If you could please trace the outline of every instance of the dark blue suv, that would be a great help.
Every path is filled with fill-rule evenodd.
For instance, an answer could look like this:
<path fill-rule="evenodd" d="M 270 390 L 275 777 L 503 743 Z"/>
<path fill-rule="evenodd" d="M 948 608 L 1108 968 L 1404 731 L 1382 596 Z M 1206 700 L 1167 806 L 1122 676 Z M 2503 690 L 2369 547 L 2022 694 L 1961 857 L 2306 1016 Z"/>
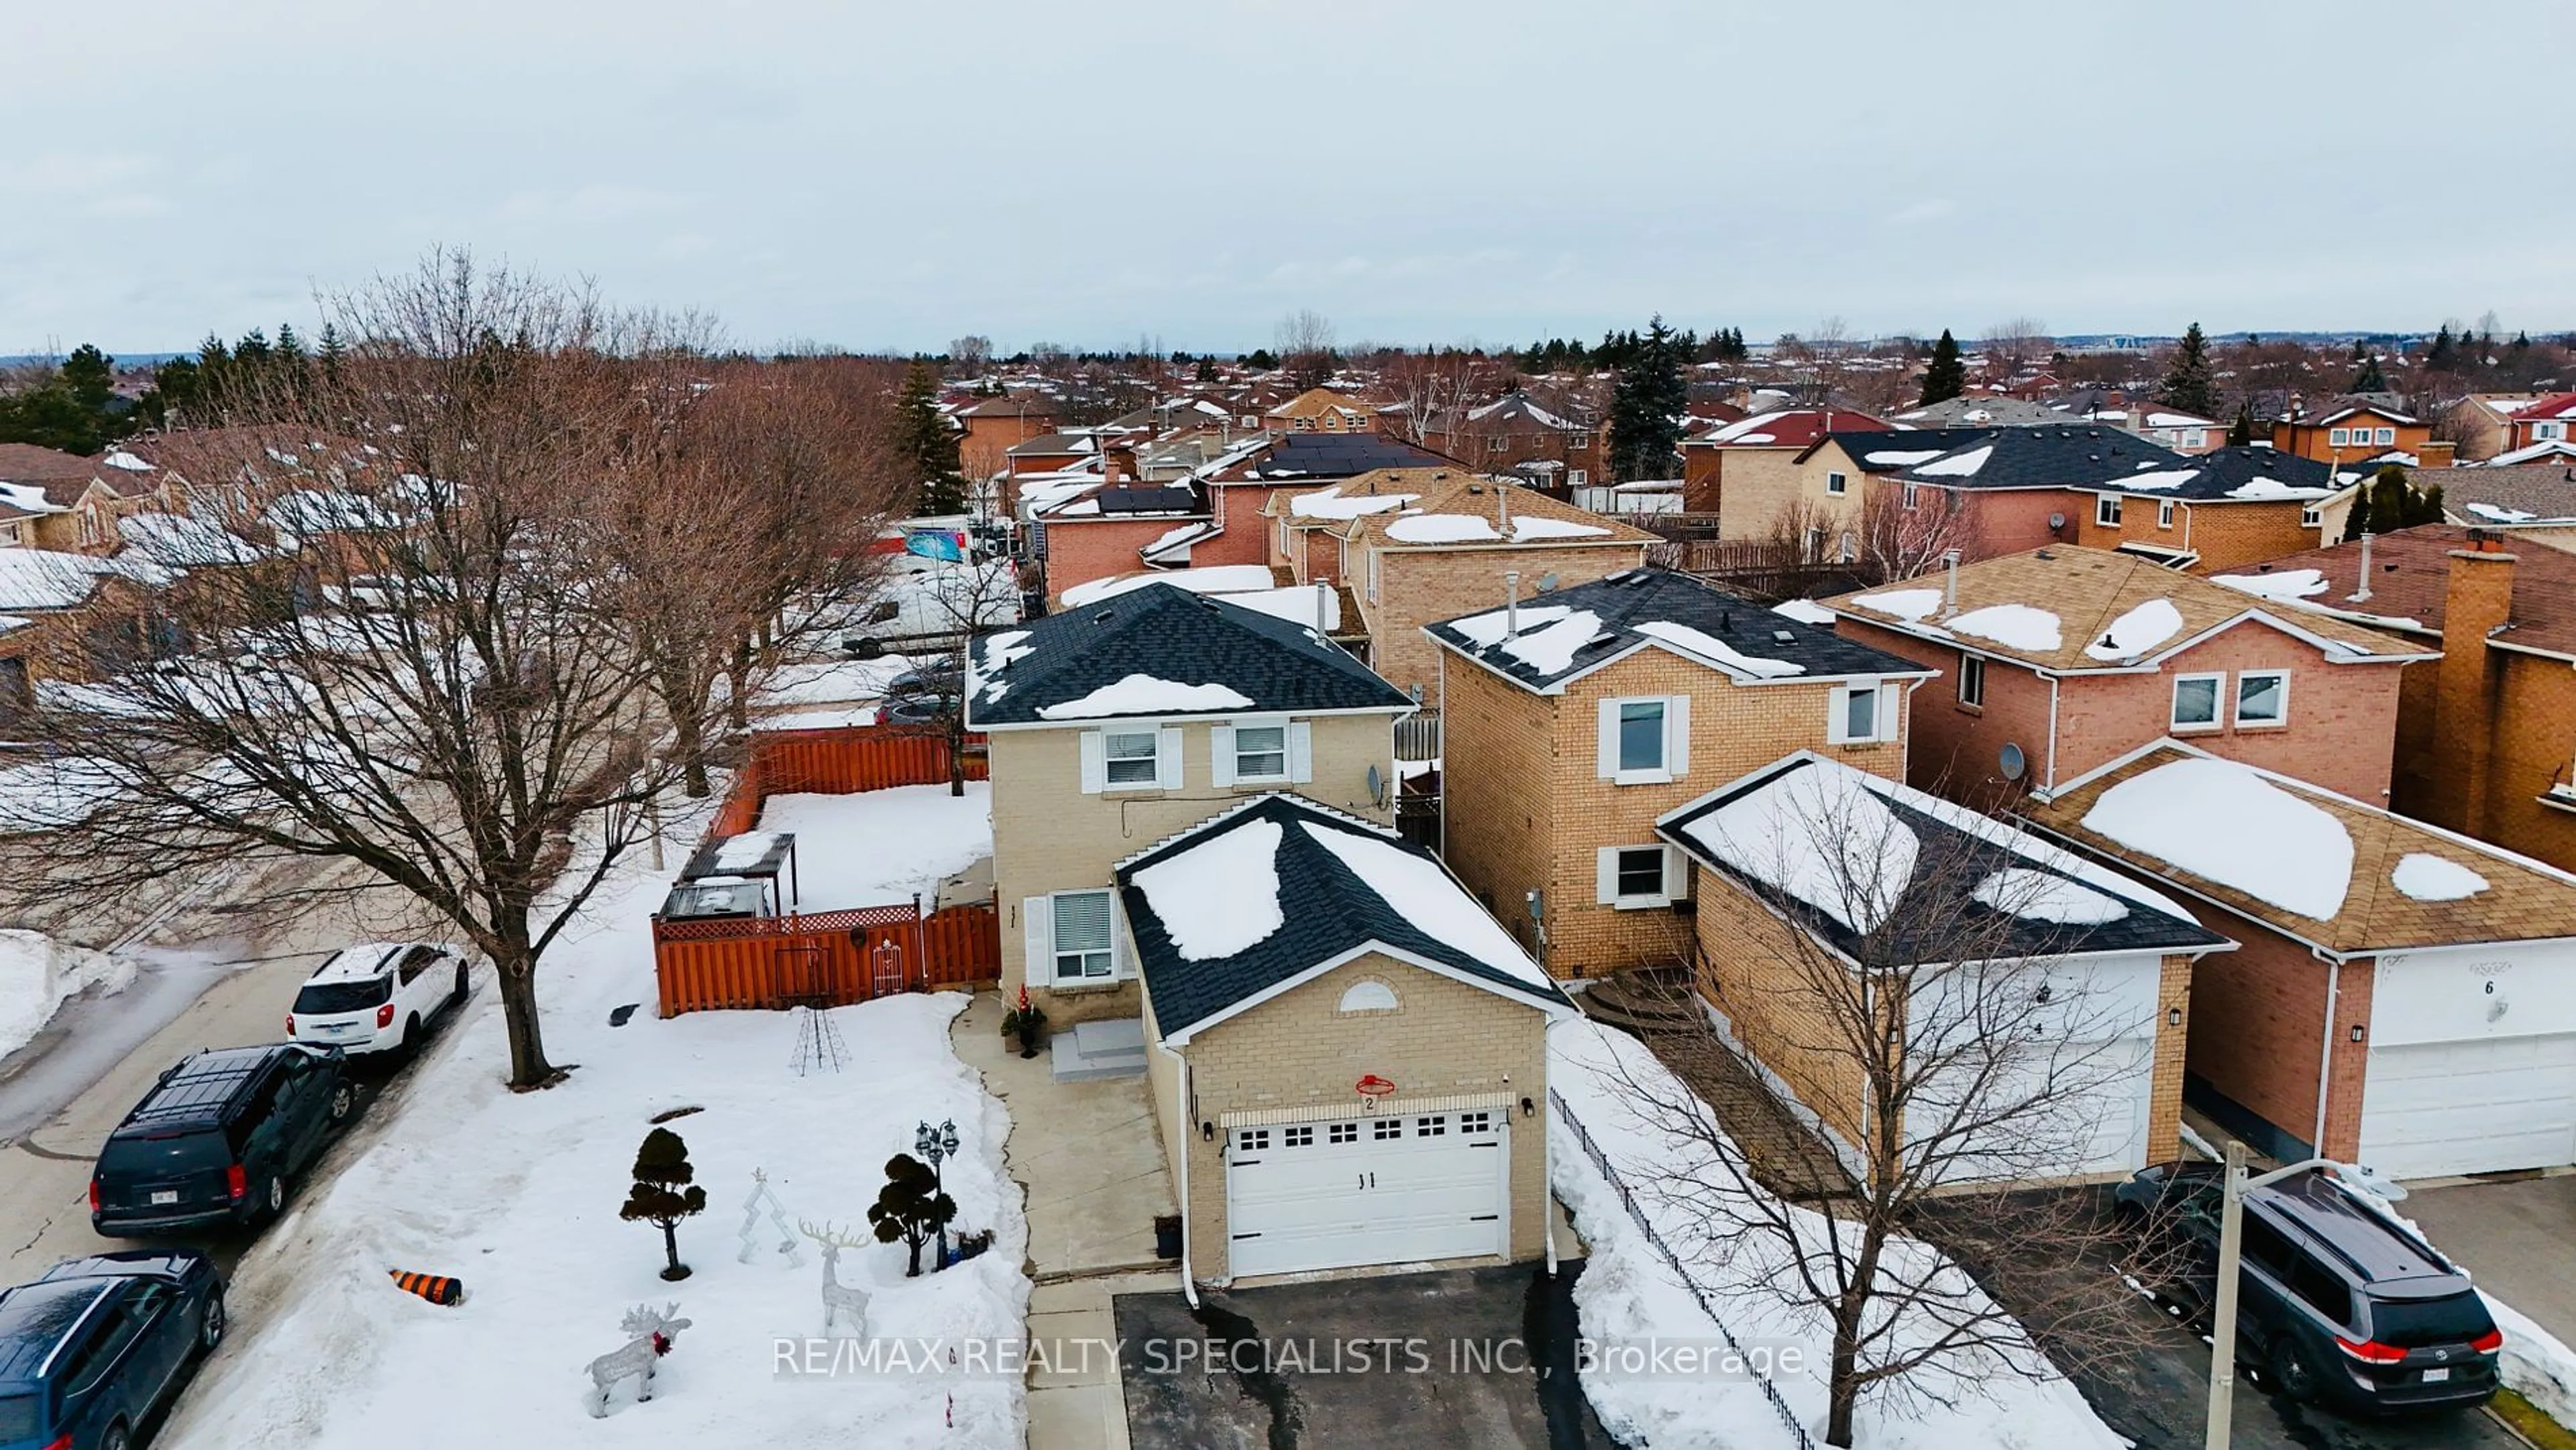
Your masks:
<path fill-rule="evenodd" d="M 109 1137 L 97 1160 L 90 1188 L 91 1225 L 102 1236 L 136 1237 L 188 1229 L 246 1224 L 273 1217 L 283 1208 L 289 1183 L 309 1166 L 352 1112 L 356 1100 L 341 1048 L 289 1043 L 198 1052 L 166 1072 Z"/>
<path fill-rule="evenodd" d="M 206 1256 L 191 1250 L 135 1250 L 63 1262 L 32 1283 L 0 1291 L 0 1450 L 126 1450 L 138 1428 L 182 1386 L 225 1332 L 222 1278 Z"/>

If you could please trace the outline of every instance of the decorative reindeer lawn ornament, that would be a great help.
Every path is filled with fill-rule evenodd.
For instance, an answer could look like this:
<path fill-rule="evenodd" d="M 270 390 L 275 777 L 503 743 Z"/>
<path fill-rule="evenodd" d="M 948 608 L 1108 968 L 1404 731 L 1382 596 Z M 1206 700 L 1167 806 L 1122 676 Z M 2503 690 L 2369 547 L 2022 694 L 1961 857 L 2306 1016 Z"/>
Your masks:
<path fill-rule="evenodd" d="M 841 1284 L 837 1277 L 837 1260 L 842 1250 L 861 1246 L 866 1241 L 836 1230 L 827 1222 L 820 1228 L 800 1220 L 799 1229 L 819 1246 L 822 1268 L 821 1297 L 824 1309 L 824 1326 L 826 1333 L 831 1333 L 842 1316 L 846 1315 L 852 1332 L 864 1332 L 868 1295 L 862 1287 Z"/>
<path fill-rule="evenodd" d="M 609 1393 L 619 1380 L 635 1377 L 637 1402 L 650 1402 L 657 1360 L 671 1351 L 680 1330 L 690 1327 L 691 1320 L 677 1317 L 678 1306 L 675 1301 L 659 1311 L 641 1303 L 629 1310 L 621 1321 L 620 1330 L 630 1336 L 630 1343 L 589 1363 L 588 1371 L 594 1382 L 594 1391 L 587 1398 L 588 1411 L 594 1418 L 606 1416 Z"/>

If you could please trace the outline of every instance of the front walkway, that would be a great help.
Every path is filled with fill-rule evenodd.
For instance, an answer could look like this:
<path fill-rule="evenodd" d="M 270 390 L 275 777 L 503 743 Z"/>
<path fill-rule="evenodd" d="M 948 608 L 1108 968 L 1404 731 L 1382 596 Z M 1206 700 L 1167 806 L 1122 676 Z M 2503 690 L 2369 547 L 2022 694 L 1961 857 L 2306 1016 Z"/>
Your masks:
<path fill-rule="evenodd" d="M 1178 1266 L 1155 1258 L 1153 1220 L 1178 1211 L 1153 1114 L 1145 1076 L 1071 1083 L 1055 1082 L 1048 1053 L 1021 1060 L 999 1032 L 1005 1007 L 997 992 L 984 991 L 953 1024 L 952 1039 L 958 1057 L 981 1074 L 987 1091 L 1004 1101 L 1013 1125 L 1005 1150 L 1006 1171 L 1024 1188 L 1032 1292 L 1027 1330 L 1034 1345 L 1114 1341 L 1113 1294 L 1178 1289 Z M 1028 1443 L 1032 1450 L 1128 1450 L 1124 1397 L 1114 1356 L 1094 1352 L 1028 1377 Z"/>

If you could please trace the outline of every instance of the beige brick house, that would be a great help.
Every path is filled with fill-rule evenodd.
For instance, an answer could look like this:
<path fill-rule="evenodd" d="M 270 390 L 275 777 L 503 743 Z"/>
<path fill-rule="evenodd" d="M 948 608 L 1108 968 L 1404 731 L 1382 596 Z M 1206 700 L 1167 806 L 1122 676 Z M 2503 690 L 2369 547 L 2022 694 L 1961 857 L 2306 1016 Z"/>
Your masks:
<path fill-rule="evenodd" d="M 1444 682 L 1443 854 L 1460 876 L 1560 980 L 1680 960 L 1690 936 L 1688 875 L 1678 853 L 1656 836 L 1655 820 L 1722 782 L 1806 748 L 1893 780 L 1905 776 L 1908 693 L 1935 673 L 1682 575 L 1641 569 L 1430 626 Z"/>
<path fill-rule="evenodd" d="M 1868 772 L 1804 750 L 1728 783 L 1660 819 L 1657 830 L 1694 869 L 1697 985 L 1732 1041 L 1812 1114 L 1812 1124 L 1857 1176 L 1864 1173 L 1870 1095 L 1860 1050 L 1862 977 L 1903 998 L 1903 1057 L 1885 1059 L 1883 1073 L 1975 1083 L 1954 1107 L 1930 1089 L 1913 1098 L 1905 1133 L 1929 1159 L 1909 1165 L 1945 1178 L 2039 1181 L 2116 1177 L 2177 1156 L 2193 966 L 2201 954 L 2230 946 L 2171 899 L 2015 828 Z M 2033 1079 L 2055 1083 L 2045 1101 L 2022 1102 Z M 1996 1133 L 1953 1126 L 2008 1114 Z"/>
<path fill-rule="evenodd" d="M 1392 822 L 1393 720 L 1412 711 L 1411 701 L 1304 625 L 1158 583 L 981 639 L 974 652 L 967 697 L 968 726 L 988 736 L 997 894 L 1003 915 L 1001 986 L 1007 996 L 1026 988 L 1058 1029 L 1089 1019 L 1136 1019 L 1141 1008 L 1134 961 L 1119 928 L 1111 875 L 1117 861 L 1263 792 L 1288 791 L 1376 822 Z"/>
<path fill-rule="evenodd" d="M 1118 864 L 1122 918 L 1142 982 L 1146 1055 L 1158 1126 L 1185 1217 L 1185 1274 L 1207 1282 L 1398 1263 L 1519 1260 L 1543 1255 L 1547 1230 L 1546 1027 L 1574 1011 L 1562 992 L 1430 855 L 1368 819 L 1279 793 L 1243 805 Z"/>

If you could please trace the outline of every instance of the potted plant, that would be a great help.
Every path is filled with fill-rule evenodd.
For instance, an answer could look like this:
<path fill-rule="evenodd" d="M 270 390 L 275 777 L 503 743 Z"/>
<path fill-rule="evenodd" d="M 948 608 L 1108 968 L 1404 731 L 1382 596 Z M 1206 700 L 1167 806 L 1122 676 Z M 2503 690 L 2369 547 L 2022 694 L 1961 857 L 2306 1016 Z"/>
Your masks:
<path fill-rule="evenodd" d="M 1000 1028 L 1006 1037 L 1016 1038 L 1019 1044 L 1019 1055 L 1023 1058 L 1035 1057 L 1045 1041 L 1046 1021 L 1043 1011 L 1031 1003 L 1026 986 L 1019 991 L 1016 1007 L 1006 1013 Z"/>

